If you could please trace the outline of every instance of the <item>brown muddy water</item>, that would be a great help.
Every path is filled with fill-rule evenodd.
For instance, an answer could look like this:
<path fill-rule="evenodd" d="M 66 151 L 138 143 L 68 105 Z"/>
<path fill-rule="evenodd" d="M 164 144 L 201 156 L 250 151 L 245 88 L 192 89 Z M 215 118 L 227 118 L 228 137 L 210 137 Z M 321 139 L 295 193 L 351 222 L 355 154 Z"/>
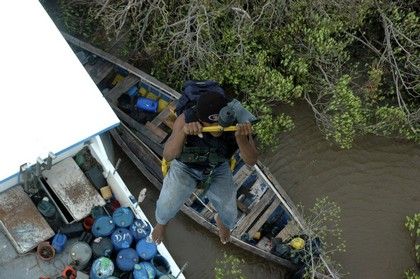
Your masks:
<path fill-rule="evenodd" d="M 336 257 L 347 273 L 346 278 L 402 278 L 405 270 L 415 265 L 412 250 L 412 242 L 404 226 L 405 216 L 420 212 L 420 146 L 403 142 L 372 136 L 359 139 L 351 150 L 340 150 L 328 144 L 321 136 L 310 112 L 305 105 L 298 105 L 287 111 L 294 118 L 296 129 L 280 136 L 278 148 L 273 152 L 268 152 L 260 157 L 294 201 L 310 208 L 317 197 L 328 196 L 339 204 L 342 210 L 342 223 L 343 235 L 347 244 L 347 252 Z M 287 278 L 286 272 L 276 265 L 258 257 L 250 255 L 232 245 L 222 245 L 216 236 L 210 233 L 181 213 L 168 226 L 165 243 L 173 256 L 180 266 L 186 262 L 190 263 L 185 272 L 186 278 L 214 278 L 213 268 L 217 259 L 222 259 L 224 252 L 244 259 L 243 272 L 247 279 L 270 278 Z M 142 208 L 154 223 L 154 210 L 158 192 L 141 174 L 116 145 L 116 156 L 123 158 L 119 172 L 135 195 L 145 186 L 148 190 L 148 194 Z"/>

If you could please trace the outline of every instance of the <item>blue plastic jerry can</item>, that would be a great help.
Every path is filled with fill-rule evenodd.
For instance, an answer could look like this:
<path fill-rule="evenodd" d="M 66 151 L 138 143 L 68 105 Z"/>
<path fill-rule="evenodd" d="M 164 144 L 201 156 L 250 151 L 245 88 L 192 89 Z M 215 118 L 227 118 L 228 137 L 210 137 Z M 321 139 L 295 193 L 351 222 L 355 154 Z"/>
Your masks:
<path fill-rule="evenodd" d="M 151 112 L 157 112 L 158 106 L 158 102 L 157 100 L 153 100 L 148 98 L 147 98 L 142 97 L 138 98 L 136 105 L 137 109 L 146 111 Z"/>
<path fill-rule="evenodd" d="M 61 233 L 57 233 L 54 237 L 52 241 L 52 245 L 57 253 L 61 253 L 64 249 L 65 245 L 67 241 L 67 237 L 66 235 Z"/>

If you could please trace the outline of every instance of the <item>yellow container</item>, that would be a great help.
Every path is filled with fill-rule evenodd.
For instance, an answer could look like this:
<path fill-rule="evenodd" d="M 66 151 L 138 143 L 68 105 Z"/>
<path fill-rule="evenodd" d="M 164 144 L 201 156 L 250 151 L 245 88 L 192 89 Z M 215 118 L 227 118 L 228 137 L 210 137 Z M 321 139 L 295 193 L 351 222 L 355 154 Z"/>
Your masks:
<path fill-rule="evenodd" d="M 160 99 L 158 98 L 160 97 L 150 92 L 148 92 L 145 97 L 149 99 L 156 100 Z"/>
<path fill-rule="evenodd" d="M 119 74 L 117 74 L 114 78 L 112 82 L 112 86 L 113 84 L 114 86 L 118 83 L 124 79 L 124 76 L 123 76 Z"/>
<path fill-rule="evenodd" d="M 166 101 L 162 99 L 159 99 L 158 102 L 158 112 L 160 112 L 167 107 L 169 103 Z"/>
<path fill-rule="evenodd" d="M 143 97 L 145 97 L 148 93 L 148 92 L 144 87 L 140 87 L 139 91 L 139 95 Z"/>
<path fill-rule="evenodd" d="M 100 189 L 100 190 L 102 197 L 106 200 L 111 199 L 112 197 L 112 191 L 110 186 L 105 186 Z"/>

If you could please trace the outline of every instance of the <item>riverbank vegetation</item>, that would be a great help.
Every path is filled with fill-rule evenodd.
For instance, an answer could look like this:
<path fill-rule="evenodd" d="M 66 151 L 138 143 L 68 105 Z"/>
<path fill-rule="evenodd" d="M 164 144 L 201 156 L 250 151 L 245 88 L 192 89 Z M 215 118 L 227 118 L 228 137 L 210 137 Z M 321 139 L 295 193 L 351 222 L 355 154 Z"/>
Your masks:
<path fill-rule="evenodd" d="M 420 142 L 420 25 L 417 1 L 366 0 L 310 1 L 303 0 L 289 1 L 268 0 L 262 1 L 222 1 L 114 0 L 58 0 L 57 24 L 65 31 L 101 46 L 117 49 L 119 54 L 131 62 L 141 67 L 178 90 L 185 79 L 213 79 L 218 81 L 230 92 L 241 99 L 261 120 L 257 125 L 258 137 L 263 145 L 275 145 L 278 133 L 292 129 L 294 125 L 292 118 L 277 108 L 282 104 L 291 105 L 303 99 L 312 109 L 314 117 L 324 137 L 341 148 L 350 148 L 356 138 L 367 134 L 371 134 Z"/>
<path fill-rule="evenodd" d="M 300 261 L 304 271 L 303 278 L 316 278 L 318 274 L 334 274 L 334 278 L 339 278 L 344 277 L 345 273 L 342 268 L 341 264 L 337 263 L 335 259 L 338 254 L 346 252 L 346 243 L 342 236 L 341 221 L 341 207 L 327 196 L 322 198 L 317 198 L 312 208 L 306 211 L 301 207 L 302 214 L 305 224 L 305 230 L 300 232 L 301 235 L 305 235 L 307 244 L 304 247 L 304 252 L 300 257 Z M 326 266 L 331 269 L 327 270 Z"/>
<path fill-rule="evenodd" d="M 223 258 L 221 259 L 217 259 L 216 262 L 214 270 L 215 272 L 215 279 L 246 279 L 242 271 L 244 260 L 237 257 L 233 255 L 228 255 L 225 251 Z"/>
<path fill-rule="evenodd" d="M 405 226 L 408 231 L 413 239 L 414 252 L 414 256 L 417 267 L 413 268 L 410 269 L 405 272 L 405 275 L 407 279 L 419 279 L 420 277 L 420 273 L 418 273 L 418 272 L 420 268 L 420 213 L 417 213 L 412 216 L 406 216 L 406 219 Z"/>

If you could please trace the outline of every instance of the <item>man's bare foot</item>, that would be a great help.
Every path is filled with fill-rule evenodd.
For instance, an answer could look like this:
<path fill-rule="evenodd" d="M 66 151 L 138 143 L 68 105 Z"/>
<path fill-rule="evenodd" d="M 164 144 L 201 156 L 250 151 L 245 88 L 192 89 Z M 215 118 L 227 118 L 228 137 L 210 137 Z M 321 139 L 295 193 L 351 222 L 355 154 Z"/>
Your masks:
<path fill-rule="evenodd" d="M 215 220 L 218 228 L 219 230 L 219 237 L 222 244 L 227 244 L 225 243 L 229 242 L 230 236 L 230 230 L 224 226 L 224 225 L 221 220 L 219 215 L 217 213 L 215 216 Z"/>
<path fill-rule="evenodd" d="M 157 223 L 153 230 L 152 235 L 152 240 L 158 244 L 160 244 L 162 241 L 164 236 L 166 225 L 158 224 Z"/>

